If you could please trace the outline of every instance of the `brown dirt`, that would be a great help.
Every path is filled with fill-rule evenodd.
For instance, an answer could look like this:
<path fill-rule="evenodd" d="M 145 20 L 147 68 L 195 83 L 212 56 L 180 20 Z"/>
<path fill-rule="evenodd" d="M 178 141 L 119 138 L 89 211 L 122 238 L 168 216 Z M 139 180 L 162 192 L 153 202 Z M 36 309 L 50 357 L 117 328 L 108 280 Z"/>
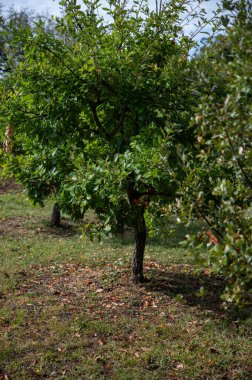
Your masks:
<path fill-rule="evenodd" d="M 9 192 L 16 192 L 14 193 L 21 191 L 23 189 L 21 185 L 18 185 L 14 179 L 10 178 L 11 179 L 0 179 L 0 194 L 3 194 Z"/>
<path fill-rule="evenodd" d="M 15 290 L 16 302 L 20 303 L 27 302 L 26 298 L 27 294 L 37 294 L 32 301 L 35 308 L 46 308 L 46 305 L 54 305 L 60 314 L 65 314 L 70 315 L 82 312 L 84 304 L 86 312 L 95 319 L 102 317 L 111 316 L 117 318 L 122 315 L 140 315 L 147 317 L 152 318 L 152 314 L 161 309 L 174 302 L 170 296 L 163 294 L 158 295 L 154 292 L 147 289 L 143 286 L 137 287 L 133 285 L 129 278 L 127 271 L 129 268 L 122 270 L 114 268 L 117 275 L 114 281 L 106 282 L 108 267 L 100 268 L 91 268 L 87 266 L 69 263 L 59 265 L 53 265 L 48 268 L 38 265 L 31 266 L 29 270 L 20 272 L 16 274 L 16 281 L 17 285 Z M 7 293 L 2 298 L 1 304 L 12 303 L 13 293 Z M 94 299 L 90 298 L 90 292 L 97 295 Z"/>
<path fill-rule="evenodd" d="M 26 234 L 30 232 L 28 228 L 25 228 L 23 224 L 24 222 L 24 218 L 20 217 L 16 217 L 14 218 L 10 218 L 3 220 L 5 219 L 0 219 L 0 235 L 6 235 L 13 236 L 22 235 Z"/>
<path fill-rule="evenodd" d="M 5 219 L 4 218 L 0 219 L 0 236 L 10 236 L 19 238 L 24 236 L 39 235 L 44 237 L 67 238 L 71 238 L 78 235 L 77 225 L 62 217 L 61 226 L 59 227 L 52 227 L 49 225 L 47 220 L 42 220 L 38 218 L 34 217 L 22 217 L 18 216 L 16 217 L 12 217 Z"/>

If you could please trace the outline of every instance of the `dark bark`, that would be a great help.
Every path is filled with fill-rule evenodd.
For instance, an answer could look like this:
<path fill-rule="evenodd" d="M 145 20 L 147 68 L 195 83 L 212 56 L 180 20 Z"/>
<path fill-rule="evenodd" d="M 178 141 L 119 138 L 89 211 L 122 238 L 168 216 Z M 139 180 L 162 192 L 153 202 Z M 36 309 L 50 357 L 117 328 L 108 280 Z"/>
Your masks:
<path fill-rule="evenodd" d="M 134 229 L 135 233 L 135 243 L 131 261 L 132 277 L 135 284 L 145 282 L 145 279 L 143 273 L 143 263 L 146 240 L 147 231 L 144 217 L 145 203 L 141 199 L 141 194 L 135 189 L 134 178 L 134 174 L 130 174 L 128 180 L 128 187 L 127 192 L 129 201 L 131 205 L 132 219 Z"/>
<path fill-rule="evenodd" d="M 144 216 L 144 207 L 139 205 L 134 207 L 135 219 L 134 227 L 135 231 L 135 244 L 132 256 L 131 265 L 133 282 L 137 284 L 137 283 L 141 283 L 145 281 L 143 273 L 143 263 L 144 255 L 146 240 L 146 226 Z"/>
<path fill-rule="evenodd" d="M 59 208 L 57 203 L 55 203 L 53 207 L 53 209 L 51 217 L 51 225 L 52 227 L 59 226 L 60 226 L 60 217 L 61 217 Z"/>

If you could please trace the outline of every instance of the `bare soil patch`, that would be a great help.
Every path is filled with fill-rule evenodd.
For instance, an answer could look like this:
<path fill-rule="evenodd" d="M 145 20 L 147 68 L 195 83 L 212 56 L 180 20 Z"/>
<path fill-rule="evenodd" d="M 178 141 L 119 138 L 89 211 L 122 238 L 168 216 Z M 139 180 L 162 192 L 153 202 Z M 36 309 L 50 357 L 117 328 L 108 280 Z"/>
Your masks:
<path fill-rule="evenodd" d="M 30 231 L 30 229 L 25 227 L 24 226 L 24 218 L 20 217 L 14 217 L 16 218 L 1 219 L 0 222 L 0 235 L 16 236 L 28 234 Z"/>
<path fill-rule="evenodd" d="M 60 227 L 51 227 L 47 220 L 42 220 L 37 217 L 25 217 L 27 218 L 16 216 L 18 217 L 12 217 L 5 219 L 0 219 L 0 235 L 5 236 L 9 236 L 16 237 L 34 235 L 38 235 L 42 236 L 46 238 L 48 236 L 57 238 L 62 237 L 67 238 L 76 236 L 78 233 L 76 224 L 70 222 L 66 219 L 62 218 L 62 222 Z"/>
<path fill-rule="evenodd" d="M 0 179 L 0 194 L 3 194 L 9 192 L 15 193 L 20 191 L 24 189 L 23 188 L 21 185 L 17 184 L 15 180 L 11 178 L 9 179 Z"/>

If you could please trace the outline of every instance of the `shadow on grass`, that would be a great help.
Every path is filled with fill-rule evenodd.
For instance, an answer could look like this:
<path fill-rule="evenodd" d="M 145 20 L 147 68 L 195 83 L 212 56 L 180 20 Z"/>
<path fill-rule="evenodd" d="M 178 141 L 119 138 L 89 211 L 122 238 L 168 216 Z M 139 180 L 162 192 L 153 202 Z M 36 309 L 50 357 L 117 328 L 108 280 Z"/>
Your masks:
<path fill-rule="evenodd" d="M 251 317 L 252 313 L 252 305 L 249 305 L 243 308 L 239 308 L 231 305 L 228 309 L 224 309 L 221 297 L 225 288 L 225 280 L 219 276 L 212 274 L 210 275 L 203 272 L 199 273 L 189 272 L 191 271 L 186 272 L 186 267 L 182 265 L 173 268 L 170 270 L 160 270 L 152 267 L 149 273 L 150 282 L 145 284 L 145 289 L 148 291 L 152 291 L 180 300 L 188 305 L 188 306 L 197 307 L 208 312 L 213 313 L 213 317 L 224 319 L 227 323 L 236 324 Z M 199 291 L 202 286 L 205 291 L 205 295 L 199 295 Z"/>
<path fill-rule="evenodd" d="M 162 293 L 172 298 L 180 298 L 190 306 L 197 306 L 203 309 L 210 310 L 217 312 L 223 312 L 222 301 L 220 297 L 224 290 L 225 285 L 224 281 L 220 277 L 212 275 L 206 275 L 203 273 L 199 273 L 187 272 L 187 267 L 179 266 L 171 270 L 164 270 L 160 271 L 155 268 L 151 268 L 151 278 L 150 282 L 146 284 L 146 289 L 152 291 Z M 200 296 L 198 292 L 202 286 L 205 290 L 205 296 Z"/>
<path fill-rule="evenodd" d="M 58 238 L 69 238 L 78 236 L 81 234 L 80 223 L 76 223 L 69 220 L 65 218 L 62 218 L 59 226 L 51 226 L 49 222 L 45 219 L 39 222 L 41 223 L 36 226 L 37 227 L 38 227 L 39 232 L 44 235 L 49 235 Z M 41 229 L 39 228 L 42 227 Z"/>

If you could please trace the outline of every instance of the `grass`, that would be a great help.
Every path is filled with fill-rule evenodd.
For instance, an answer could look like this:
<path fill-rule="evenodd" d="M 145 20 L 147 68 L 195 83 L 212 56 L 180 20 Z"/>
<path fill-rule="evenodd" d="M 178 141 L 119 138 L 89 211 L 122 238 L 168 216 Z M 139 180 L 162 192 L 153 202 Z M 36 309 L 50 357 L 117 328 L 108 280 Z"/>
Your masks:
<path fill-rule="evenodd" d="M 21 380 L 50 379 L 113 379 L 117 380 L 136 379 L 235 379 L 248 380 L 252 378 L 252 362 L 251 335 L 252 319 L 247 311 L 223 310 L 219 297 L 223 287 L 222 280 L 211 275 L 205 269 L 195 271 L 195 267 L 185 248 L 179 246 L 178 241 L 186 234 L 185 227 L 177 227 L 174 235 L 166 241 L 149 240 L 146 251 L 145 272 L 151 281 L 142 287 L 133 286 L 130 281 L 130 256 L 132 248 L 132 237 L 129 233 L 124 236 L 108 239 L 102 243 L 81 239 L 79 226 L 64 218 L 62 228 L 49 228 L 51 207 L 33 208 L 21 193 L 15 192 L 0 193 L 0 379 Z M 202 285 L 207 289 L 207 296 L 203 298 L 196 295 Z"/>

